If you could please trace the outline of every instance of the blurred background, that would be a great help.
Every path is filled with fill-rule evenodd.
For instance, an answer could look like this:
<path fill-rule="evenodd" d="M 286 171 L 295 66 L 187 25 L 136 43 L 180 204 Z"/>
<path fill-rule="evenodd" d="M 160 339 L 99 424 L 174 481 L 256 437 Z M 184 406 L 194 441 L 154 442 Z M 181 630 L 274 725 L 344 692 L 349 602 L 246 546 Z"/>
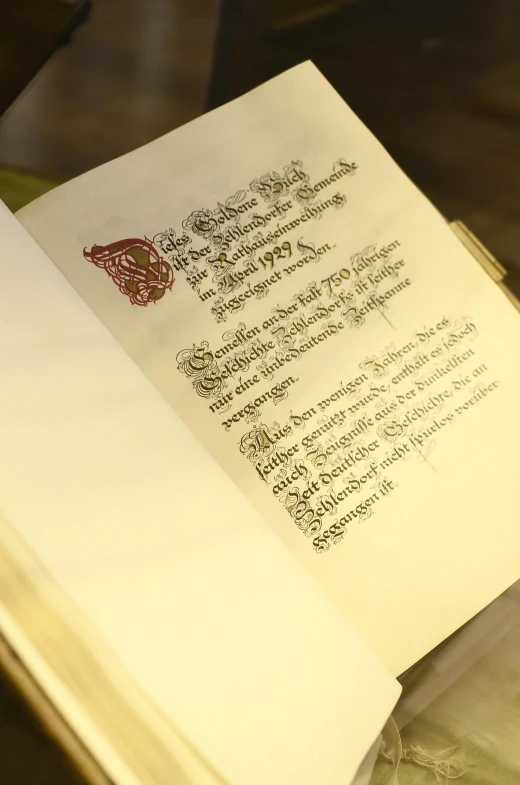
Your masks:
<path fill-rule="evenodd" d="M 462 219 L 510 272 L 510 286 L 520 293 L 520 0 L 164 0 L 0 0 L 0 197 L 14 210 L 57 184 L 150 141 L 306 59 L 312 59 L 403 168 L 448 219 Z M 0 691 L 0 783 L 56 785 L 78 781 L 6 685 Z"/>

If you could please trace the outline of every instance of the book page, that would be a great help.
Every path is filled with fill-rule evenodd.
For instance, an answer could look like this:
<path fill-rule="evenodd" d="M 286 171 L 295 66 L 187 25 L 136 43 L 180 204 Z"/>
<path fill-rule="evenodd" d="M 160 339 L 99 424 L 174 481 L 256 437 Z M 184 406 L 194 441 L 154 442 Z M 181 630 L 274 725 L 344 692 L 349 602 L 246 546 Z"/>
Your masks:
<path fill-rule="evenodd" d="M 306 63 L 222 108 L 132 154 L 73 181 L 24 209 L 18 216 L 153 383 L 390 669 L 398 675 L 518 578 L 520 537 L 515 486 L 520 456 L 519 428 L 514 417 L 519 379 L 519 316 L 447 227 L 444 220 L 412 184 L 311 63 Z"/>
<path fill-rule="evenodd" d="M 3 371 L 0 392 L 0 496 L 2 508 L 23 542 L 6 543 L 7 527 L 0 529 L 5 556 L 0 559 L 0 619 L 11 616 L 11 626 L 24 634 L 30 663 L 41 661 L 36 674 L 78 734 L 94 725 L 98 736 L 85 739 L 119 783 L 111 768 L 115 754 L 143 785 L 189 782 L 223 781 L 236 785 L 348 783 L 391 710 L 399 692 L 397 684 L 225 474 L 13 216 L 0 205 L 3 285 L 0 292 L 0 361 Z M 205 778 L 177 774 L 185 760 L 174 760 L 187 741 L 207 765 Z M 86 662 L 93 672 L 92 694 L 105 699 L 104 706 L 83 699 Z M 108 712 L 113 718 L 121 744 L 111 757 L 105 721 Z M 80 638 L 71 652 L 62 627 L 71 616 L 77 622 L 67 635 Z M 131 712 L 123 707 L 137 689 L 145 696 Z M 154 758 L 147 755 L 151 731 L 156 733 Z M 133 733 L 141 720 L 148 732 Z M 69 683 L 75 668 L 81 681 Z M 57 610 L 64 622 L 55 624 Z M 128 681 L 132 690 L 118 689 Z M 82 717 L 73 709 L 80 703 Z"/>

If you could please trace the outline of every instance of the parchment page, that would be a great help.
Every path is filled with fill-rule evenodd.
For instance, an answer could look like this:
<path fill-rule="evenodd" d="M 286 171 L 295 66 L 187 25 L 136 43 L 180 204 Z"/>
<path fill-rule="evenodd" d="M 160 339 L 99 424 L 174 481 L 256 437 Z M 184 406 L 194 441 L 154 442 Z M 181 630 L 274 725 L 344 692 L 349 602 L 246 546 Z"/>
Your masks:
<path fill-rule="evenodd" d="M 520 441 L 515 413 L 519 376 L 519 320 L 512 307 L 449 230 L 444 221 L 309 62 L 141 150 L 58 189 L 21 212 L 20 219 L 187 424 L 393 672 L 400 673 L 512 583 L 520 573 L 516 483 L 520 454 Z"/>
<path fill-rule="evenodd" d="M 238 785 L 348 783 L 394 705 L 399 687 L 232 482 L 163 399 L 18 222 L 0 205 L 3 285 L 0 292 L 0 434 L 0 498 L 4 512 L 35 556 L 34 567 L 19 566 L 25 581 L 6 579 L 6 559 L 0 559 L 0 604 L 16 628 L 24 630 L 31 663 L 46 658 L 36 673 L 80 736 L 97 720 L 88 701 L 70 698 L 65 665 L 75 666 L 85 680 L 85 646 L 92 648 L 93 659 L 108 648 L 111 654 L 105 678 L 116 672 L 115 687 L 125 674 L 151 701 L 174 735 L 176 728 L 224 781 Z M 54 626 L 40 627 L 50 614 L 29 613 L 38 588 L 44 600 L 54 599 L 45 569 L 78 611 L 77 635 L 82 635 L 81 618 L 102 637 L 102 647 L 89 631 L 84 644 L 71 652 Z M 134 748 L 133 767 L 148 770 L 138 782 L 164 785 L 191 780 L 164 764 L 153 781 L 149 760 L 140 746 L 150 739 L 143 733 Z M 123 737 L 134 719 L 114 704 L 111 684 L 104 697 Z M 113 760 L 99 744 L 99 731 L 83 740 L 110 765 Z M 140 717 L 153 730 L 161 731 L 149 710 Z M 91 695 L 99 694 L 101 684 L 94 678 Z M 83 716 L 73 711 L 79 700 Z M 183 746 L 178 739 L 171 754 Z M 53 684 L 62 681 L 59 695 Z"/>

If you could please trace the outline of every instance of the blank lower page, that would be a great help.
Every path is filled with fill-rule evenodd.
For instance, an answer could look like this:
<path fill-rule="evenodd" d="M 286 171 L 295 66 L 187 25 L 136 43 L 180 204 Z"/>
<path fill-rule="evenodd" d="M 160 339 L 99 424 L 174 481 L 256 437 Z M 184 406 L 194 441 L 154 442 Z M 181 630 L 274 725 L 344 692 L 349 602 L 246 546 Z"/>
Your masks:
<path fill-rule="evenodd" d="M 108 644 L 134 680 L 229 782 L 239 785 L 339 785 L 348 782 L 392 708 L 399 688 L 262 520 L 16 220 L 2 207 L 0 212 L 3 285 L 0 292 L 0 403 L 0 497 L 2 508 L 38 558 Z M 67 718 L 74 725 L 74 711 Z"/>

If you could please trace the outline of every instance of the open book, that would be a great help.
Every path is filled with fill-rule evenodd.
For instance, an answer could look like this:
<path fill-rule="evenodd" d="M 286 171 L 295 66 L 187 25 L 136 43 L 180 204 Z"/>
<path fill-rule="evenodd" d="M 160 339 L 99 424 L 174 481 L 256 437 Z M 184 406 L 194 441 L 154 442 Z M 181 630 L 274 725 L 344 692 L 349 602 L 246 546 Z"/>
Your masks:
<path fill-rule="evenodd" d="M 338 785 L 349 782 L 399 696 L 395 678 L 520 577 L 517 487 L 520 441 L 515 413 L 520 375 L 518 313 L 440 217 L 310 62 L 306 63 L 209 115 L 53 191 L 14 216 L 0 212 L 3 285 L 0 292 L 1 428 L 1 630 L 64 719 L 113 782 L 151 784 L 224 782 L 234 785 Z"/>

